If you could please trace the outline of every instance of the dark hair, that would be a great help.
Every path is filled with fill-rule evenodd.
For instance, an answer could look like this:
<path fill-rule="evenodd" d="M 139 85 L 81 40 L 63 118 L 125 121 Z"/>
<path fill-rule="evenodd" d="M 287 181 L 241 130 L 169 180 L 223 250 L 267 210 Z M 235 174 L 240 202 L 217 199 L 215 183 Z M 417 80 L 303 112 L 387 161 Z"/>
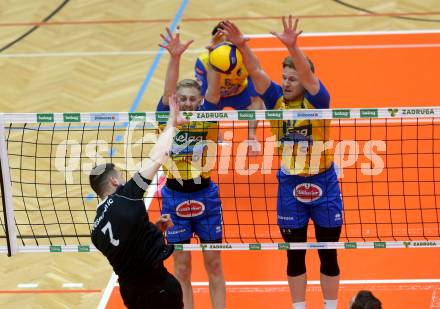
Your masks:
<path fill-rule="evenodd" d="M 296 69 L 294 65 L 294 64 L 293 60 L 291 56 L 287 56 L 283 61 L 282 66 L 284 67 L 282 68 L 288 67 L 294 69 Z M 310 68 L 313 73 L 315 72 L 315 68 L 313 63 L 307 56 L 306 58 L 309 63 L 310 67 Z"/>
<path fill-rule="evenodd" d="M 200 93 L 201 91 L 201 87 L 199 83 L 195 80 L 191 79 L 183 79 L 177 83 L 176 91 L 177 91 L 181 88 L 196 88 Z"/>
<path fill-rule="evenodd" d="M 212 30 L 211 34 L 212 34 L 213 37 L 218 31 L 219 30 L 221 29 L 222 30 L 224 29 L 222 25 L 222 22 L 224 21 L 220 21 Z"/>
<path fill-rule="evenodd" d="M 90 184 L 92 188 L 97 195 L 102 198 L 104 196 L 102 196 L 105 192 L 108 186 L 108 177 L 116 174 L 115 164 L 111 163 L 104 163 L 106 164 L 101 164 L 94 167 L 90 173 L 89 178 Z"/>
<path fill-rule="evenodd" d="M 382 309 L 382 305 L 381 301 L 372 294 L 372 292 L 365 290 L 361 290 L 357 294 L 353 303 L 350 308 L 351 309 Z"/>

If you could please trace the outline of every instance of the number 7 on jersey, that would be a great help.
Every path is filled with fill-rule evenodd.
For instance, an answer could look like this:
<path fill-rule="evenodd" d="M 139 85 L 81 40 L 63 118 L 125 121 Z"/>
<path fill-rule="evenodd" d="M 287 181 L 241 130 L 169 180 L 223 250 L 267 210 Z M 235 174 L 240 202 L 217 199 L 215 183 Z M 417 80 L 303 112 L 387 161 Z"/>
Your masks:
<path fill-rule="evenodd" d="M 113 236 L 112 227 L 110 221 L 101 229 L 101 230 L 103 234 L 106 234 L 107 229 L 109 232 L 110 241 L 113 246 L 117 246 L 119 245 L 119 241 L 118 239 L 114 239 Z"/>

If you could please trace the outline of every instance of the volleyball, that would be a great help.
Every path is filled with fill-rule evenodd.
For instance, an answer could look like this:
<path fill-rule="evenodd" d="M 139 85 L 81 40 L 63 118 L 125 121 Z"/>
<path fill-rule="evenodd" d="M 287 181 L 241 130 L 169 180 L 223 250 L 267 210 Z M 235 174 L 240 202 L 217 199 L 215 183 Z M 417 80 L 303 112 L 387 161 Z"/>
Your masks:
<path fill-rule="evenodd" d="M 215 46 L 209 55 L 209 61 L 213 69 L 221 73 L 227 74 L 231 74 L 235 68 L 242 66 L 242 56 L 240 52 L 236 46 L 230 43 L 223 42 Z"/>

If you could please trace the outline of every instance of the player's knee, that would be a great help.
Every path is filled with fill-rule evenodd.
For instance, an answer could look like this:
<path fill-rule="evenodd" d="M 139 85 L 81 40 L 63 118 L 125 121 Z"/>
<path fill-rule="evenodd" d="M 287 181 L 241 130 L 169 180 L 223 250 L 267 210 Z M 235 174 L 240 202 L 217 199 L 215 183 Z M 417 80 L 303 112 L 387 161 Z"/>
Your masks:
<path fill-rule="evenodd" d="M 180 280 L 187 281 L 191 279 L 191 276 L 192 268 L 190 255 L 186 254 L 188 252 L 183 252 L 183 254 L 180 253 L 176 254 L 175 252 L 174 261 L 174 268 L 175 276 Z"/>
<path fill-rule="evenodd" d="M 306 272 L 306 268 L 305 259 L 306 250 L 288 250 L 287 253 L 288 262 L 287 265 L 287 275 L 291 277 L 293 277 L 301 275 L 305 273 Z"/>
<path fill-rule="evenodd" d="M 215 276 L 219 276 L 223 274 L 222 264 L 221 259 L 219 252 L 211 252 L 211 254 L 205 255 L 204 264 L 205 262 L 205 268 L 208 273 L 209 274 Z"/>
<path fill-rule="evenodd" d="M 340 270 L 338 264 L 337 256 L 337 252 L 336 249 L 320 249 L 322 250 L 318 250 L 318 252 L 320 259 L 321 263 L 320 272 L 325 275 L 328 276 L 337 276 L 340 274 Z"/>

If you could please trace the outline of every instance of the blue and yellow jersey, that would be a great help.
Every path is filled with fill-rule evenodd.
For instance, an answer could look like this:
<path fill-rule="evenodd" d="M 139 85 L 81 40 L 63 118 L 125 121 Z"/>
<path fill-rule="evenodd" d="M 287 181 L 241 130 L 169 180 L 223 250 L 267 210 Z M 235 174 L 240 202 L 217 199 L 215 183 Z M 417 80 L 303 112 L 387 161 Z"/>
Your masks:
<path fill-rule="evenodd" d="M 230 74 L 220 74 L 220 94 L 221 98 L 231 97 L 239 94 L 243 92 L 246 88 L 248 84 L 248 73 L 243 65 L 239 68 L 237 68 Z M 197 58 L 195 66 L 195 76 L 197 80 L 201 83 L 202 91 L 202 95 L 204 96 L 206 92 L 207 88 L 207 73 L 209 61 L 209 56 L 208 52 L 203 53 Z"/>
<path fill-rule="evenodd" d="M 178 132 L 175 137 L 172 147 L 169 161 L 163 166 L 167 179 L 176 179 L 189 180 L 201 177 L 206 179 L 210 177 L 213 166 L 211 162 L 215 162 L 217 154 L 212 152 L 216 146 L 218 138 L 218 122 L 202 121 L 204 122 L 191 122 L 182 126 L 178 127 Z M 205 100 L 201 106 L 200 110 L 207 111 L 218 111 L 216 105 L 210 103 Z M 164 105 L 161 100 L 157 107 L 157 111 L 168 111 L 169 107 Z M 160 125 L 163 128 L 165 124 Z M 212 168 L 206 168 L 210 166 Z"/>
<path fill-rule="evenodd" d="M 324 143 L 330 139 L 330 130 L 331 120 L 326 119 L 306 120 L 299 119 L 295 120 L 271 121 L 272 131 L 276 136 L 280 143 L 279 154 L 282 158 L 282 164 L 281 169 L 286 174 L 307 176 L 323 172 L 331 166 L 332 160 L 332 154 L 330 150 L 324 148 Z M 262 96 L 268 110 L 269 109 L 312 109 L 329 108 L 330 96 L 324 85 L 320 81 L 320 89 L 318 93 L 313 96 L 306 91 L 304 97 L 295 101 L 286 102 L 284 99 L 281 86 L 273 82 Z M 303 114 L 308 114 L 305 110 Z"/>

